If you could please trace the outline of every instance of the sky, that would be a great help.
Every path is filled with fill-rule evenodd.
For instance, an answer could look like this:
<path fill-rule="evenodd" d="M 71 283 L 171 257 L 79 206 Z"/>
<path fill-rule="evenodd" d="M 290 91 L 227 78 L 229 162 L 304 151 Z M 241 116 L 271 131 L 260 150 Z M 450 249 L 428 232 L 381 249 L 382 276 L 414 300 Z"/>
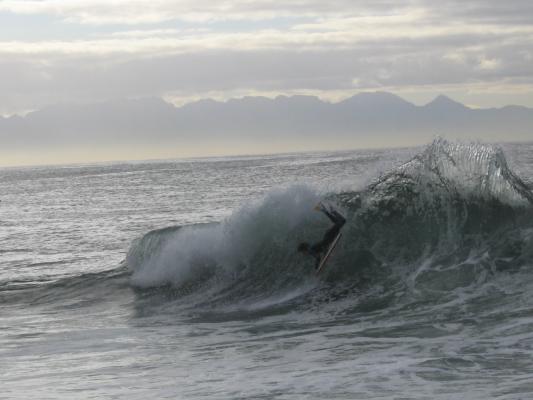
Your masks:
<path fill-rule="evenodd" d="M 533 2 L 529 0 L 332 0 L 217 0 L 0 0 L 0 115 L 23 114 L 54 103 L 95 102 L 126 98 L 157 96 L 178 105 L 202 98 L 225 99 L 249 95 L 310 94 L 331 101 L 337 101 L 359 92 L 378 90 L 392 92 L 420 105 L 443 93 L 472 107 L 499 107 L 510 103 L 533 107 Z"/>
<path fill-rule="evenodd" d="M 34 111 L 67 105 L 99 104 L 155 98 L 180 106 L 202 99 L 226 100 L 248 96 L 310 95 L 334 103 L 358 94 L 378 91 L 393 93 L 417 105 L 426 104 L 442 93 L 472 108 L 502 107 L 509 104 L 533 107 L 533 0 L 283 0 L 0 0 L 0 117 L 24 116 Z M 96 146 L 92 151 L 76 147 L 75 132 L 69 132 L 69 158 L 47 149 L 45 155 L 39 146 L 63 119 L 59 118 L 49 125 L 50 132 L 36 132 L 26 148 L 20 144 L 27 140 L 17 132 L 5 131 L 11 122 L 0 124 L 0 164 L 13 163 L 84 161 L 120 158 L 158 158 L 160 153 L 143 153 L 139 146 L 126 153 Z M 206 149 L 205 154 L 231 153 L 234 149 Z M 187 155 L 204 155 L 201 150 Z M 160 148 L 168 149 L 167 143 L 160 143 Z M 242 151 L 261 152 L 257 148 Z M 38 160 L 29 154 L 40 154 Z"/>

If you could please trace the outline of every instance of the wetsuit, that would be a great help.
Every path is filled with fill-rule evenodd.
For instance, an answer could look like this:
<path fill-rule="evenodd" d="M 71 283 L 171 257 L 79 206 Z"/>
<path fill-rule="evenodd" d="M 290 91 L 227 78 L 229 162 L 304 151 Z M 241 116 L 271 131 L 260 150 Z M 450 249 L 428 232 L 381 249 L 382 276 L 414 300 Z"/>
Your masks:
<path fill-rule="evenodd" d="M 315 269 L 319 266 L 321 259 L 322 254 L 326 252 L 329 247 L 339 233 L 346 221 L 344 217 L 339 213 L 331 208 L 329 212 L 323 206 L 320 211 L 322 211 L 334 224 L 324 235 L 322 240 L 319 242 L 310 246 L 309 253 L 315 258 L 316 262 Z"/>

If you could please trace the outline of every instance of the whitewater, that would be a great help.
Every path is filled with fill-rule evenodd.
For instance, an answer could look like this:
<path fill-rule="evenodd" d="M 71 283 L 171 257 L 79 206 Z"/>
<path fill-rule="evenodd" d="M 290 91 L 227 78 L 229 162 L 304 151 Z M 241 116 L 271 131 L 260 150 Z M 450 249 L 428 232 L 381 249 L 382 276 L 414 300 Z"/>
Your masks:
<path fill-rule="evenodd" d="M 150 399 L 531 399 L 533 393 L 533 144 L 499 144 L 451 142 L 438 137 L 433 143 L 417 148 L 372 150 L 0 169 L 0 399 Z M 315 276 L 313 260 L 295 251 L 301 241 L 319 241 L 331 222 L 312 208 L 320 200 L 336 207 L 347 219 L 342 238 L 323 274 Z"/>

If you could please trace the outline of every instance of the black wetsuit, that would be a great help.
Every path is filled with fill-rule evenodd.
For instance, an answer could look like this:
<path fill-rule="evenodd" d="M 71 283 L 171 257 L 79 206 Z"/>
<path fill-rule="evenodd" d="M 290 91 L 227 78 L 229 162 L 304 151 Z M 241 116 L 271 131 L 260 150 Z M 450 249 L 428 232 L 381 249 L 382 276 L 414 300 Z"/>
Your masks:
<path fill-rule="evenodd" d="M 327 211 L 324 207 L 321 210 L 334 224 L 324 235 L 323 239 L 319 242 L 310 246 L 309 253 L 315 258 L 316 262 L 315 268 L 317 268 L 320 263 L 322 254 L 326 252 L 329 247 L 339 233 L 346 221 L 344 217 L 341 214 L 334 210 Z"/>

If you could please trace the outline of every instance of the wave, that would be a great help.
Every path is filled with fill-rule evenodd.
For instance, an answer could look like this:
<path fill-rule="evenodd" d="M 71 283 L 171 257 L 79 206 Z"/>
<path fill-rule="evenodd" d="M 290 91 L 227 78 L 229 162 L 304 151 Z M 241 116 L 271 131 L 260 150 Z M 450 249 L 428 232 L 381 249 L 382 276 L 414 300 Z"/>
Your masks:
<path fill-rule="evenodd" d="M 307 262 L 293 252 L 299 241 L 306 238 L 310 239 L 314 237 L 313 233 L 321 232 L 325 225 L 316 212 L 310 211 L 320 198 L 319 194 L 310 188 L 303 186 L 295 186 L 288 189 L 276 189 L 259 201 L 244 205 L 221 223 L 168 228 L 151 232 L 133 244 L 127 256 L 127 263 L 133 271 L 132 282 L 137 287 L 149 287 L 171 284 L 177 287 L 185 287 L 203 285 L 207 279 L 223 286 L 229 283 L 238 284 L 241 277 L 246 277 L 247 283 L 255 287 L 264 286 L 261 290 L 270 290 L 278 280 L 280 285 L 291 280 L 291 275 L 299 283 Z"/>
<path fill-rule="evenodd" d="M 33 277 L 9 280 L 0 282 L 0 303 L 4 304 L 23 303 L 29 306 L 44 306 L 54 304 L 60 307 L 73 308 L 79 305 L 87 305 L 93 302 L 100 302 L 106 299 L 128 295 L 124 289 L 129 289 L 130 272 L 124 264 L 118 268 L 97 272 L 53 278 L 49 276 Z"/>
<path fill-rule="evenodd" d="M 177 298 L 190 303 L 253 309 L 342 298 L 381 287 L 389 298 L 394 290 L 414 285 L 428 290 L 444 292 L 467 286 L 501 270 L 513 271 L 532 264 L 533 256 L 533 195 L 525 183 L 511 171 L 501 150 L 488 145 L 453 143 L 439 138 L 408 162 L 381 176 L 362 190 L 323 195 L 314 188 L 301 185 L 273 190 L 262 199 L 244 205 L 221 223 L 173 227 L 150 232 L 132 244 L 126 260 L 132 272 L 131 283 L 139 289 L 170 287 Z M 329 221 L 319 213 L 313 211 L 313 205 L 323 198 L 346 215 L 347 222 L 343 230 L 343 237 L 325 273 L 317 278 L 313 272 L 313 261 L 296 252 L 298 242 L 319 240 L 329 225 Z"/>
<path fill-rule="evenodd" d="M 357 219 L 356 231 L 353 235 L 361 245 L 372 249 L 388 260 L 406 259 L 411 260 L 418 258 L 422 253 L 441 251 L 456 251 L 468 244 L 467 251 L 476 244 L 481 246 L 490 234 L 507 229 L 514 229 L 523 222 L 528 223 L 526 216 L 531 214 L 533 195 L 529 189 L 509 168 L 503 153 L 500 149 L 485 145 L 452 143 L 439 138 L 413 159 L 379 178 L 361 193 L 344 193 L 334 197 L 354 212 L 353 218 Z"/>

